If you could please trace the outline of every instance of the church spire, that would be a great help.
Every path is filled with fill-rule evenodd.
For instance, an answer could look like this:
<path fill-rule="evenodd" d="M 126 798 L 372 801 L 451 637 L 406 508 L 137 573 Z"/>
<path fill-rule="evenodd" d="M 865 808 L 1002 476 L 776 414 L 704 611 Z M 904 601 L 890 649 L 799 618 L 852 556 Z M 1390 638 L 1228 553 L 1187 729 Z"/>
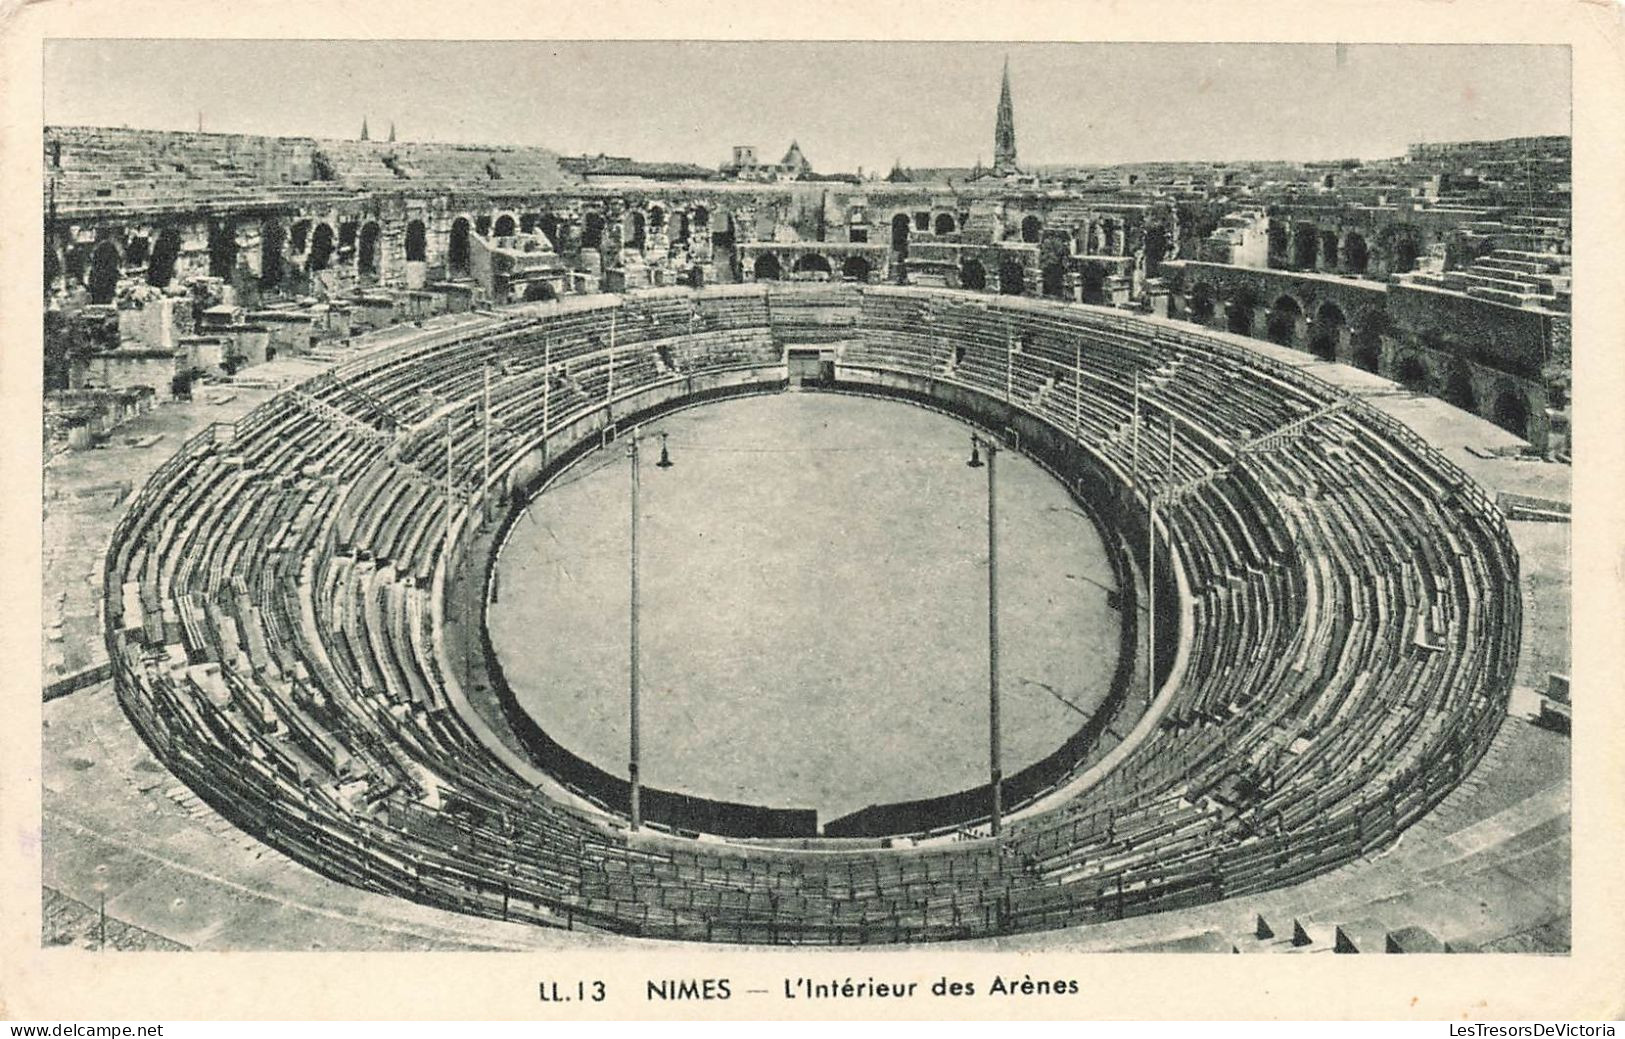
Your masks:
<path fill-rule="evenodd" d="M 396 141 L 396 131 L 394 122 L 392 120 L 389 125 L 388 138 L 388 142 L 392 143 Z"/>
<path fill-rule="evenodd" d="M 1001 174 L 1017 171 L 1017 153 L 1009 75 L 1009 63 L 1007 55 L 1004 65 L 1000 96 L 998 104 L 994 146 L 995 158 L 994 170 Z"/>
<path fill-rule="evenodd" d="M 369 141 L 369 131 L 366 117 L 364 116 L 361 128 L 360 137 L 360 141 Z"/>

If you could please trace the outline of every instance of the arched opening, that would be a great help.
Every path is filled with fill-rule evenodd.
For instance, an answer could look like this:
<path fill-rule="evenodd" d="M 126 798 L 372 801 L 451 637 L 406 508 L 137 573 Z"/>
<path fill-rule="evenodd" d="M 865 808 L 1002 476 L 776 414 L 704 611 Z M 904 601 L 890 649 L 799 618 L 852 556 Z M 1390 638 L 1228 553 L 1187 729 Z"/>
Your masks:
<path fill-rule="evenodd" d="M 1065 273 L 1062 264 L 1053 262 L 1044 266 L 1041 273 L 1042 287 L 1041 291 L 1044 296 L 1052 298 L 1060 298 L 1064 295 L 1065 285 Z"/>
<path fill-rule="evenodd" d="M 297 222 L 292 226 L 290 240 L 290 249 L 293 256 L 303 255 L 307 250 L 311 228 L 311 220 L 302 220 Z"/>
<path fill-rule="evenodd" d="M 357 269 L 362 276 L 375 276 L 379 273 L 378 252 L 378 243 L 381 232 L 378 222 L 370 221 L 361 227 L 358 238 Z"/>
<path fill-rule="evenodd" d="M 1099 253 L 1107 255 L 1119 255 L 1122 241 L 1122 226 L 1118 221 L 1111 219 L 1102 219 L 1099 224 L 1100 230 Z"/>
<path fill-rule="evenodd" d="M 675 213 L 674 221 L 675 231 L 671 237 L 674 242 L 686 244 L 690 237 L 690 219 L 687 212 L 680 210 Z"/>
<path fill-rule="evenodd" d="M 1404 387 L 1414 392 L 1424 393 L 1428 391 L 1431 380 L 1426 364 L 1416 355 L 1409 355 L 1399 361 L 1395 369 L 1395 378 Z"/>
<path fill-rule="evenodd" d="M 782 275 L 782 268 L 776 256 L 770 253 L 765 253 L 758 256 L 754 262 L 753 269 L 753 275 L 756 281 L 775 281 L 780 279 Z"/>
<path fill-rule="evenodd" d="M 211 277 L 228 279 L 236 265 L 238 249 L 235 232 L 228 221 L 210 221 L 208 235 L 209 273 Z"/>
<path fill-rule="evenodd" d="M 1497 395 L 1494 402 L 1492 420 L 1500 427 L 1523 439 L 1528 439 L 1529 405 L 1523 393 L 1516 387 L 1507 383 L 1501 383 L 1497 388 Z"/>
<path fill-rule="evenodd" d="M 92 256 L 87 286 L 90 294 L 90 302 L 94 304 L 105 304 L 113 302 L 120 274 L 120 261 L 117 249 L 112 242 L 102 241 L 96 246 Z"/>
<path fill-rule="evenodd" d="M 581 243 L 583 249 L 601 250 L 605 226 L 605 218 L 599 210 L 589 210 L 584 214 Z M 546 216 L 541 225 L 543 232 L 547 233 Z"/>
<path fill-rule="evenodd" d="M 1368 266 L 1368 249 L 1364 237 L 1357 233 L 1351 233 L 1345 237 L 1343 252 L 1344 267 L 1348 272 L 1356 274 L 1363 274 L 1367 272 Z"/>
<path fill-rule="evenodd" d="M 632 234 L 628 244 L 633 250 L 642 251 L 644 247 L 646 238 L 646 222 L 644 214 L 638 211 L 632 211 L 631 218 Z"/>
<path fill-rule="evenodd" d="M 1465 411 L 1477 413 L 1477 397 L 1470 368 L 1464 363 L 1458 362 L 1451 367 L 1444 388 L 1443 398 L 1453 405 Z"/>
<path fill-rule="evenodd" d="M 846 258 L 842 265 L 842 275 L 843 279 L 866 283 L 870 276 L 872 268 L 868 260 L 861 256 L 854 255 Z"/>
<path fill-rule="evenodd" d="M 92 248 L 84 245 L 71 245 L 68 250 L 65 257 L 66 267 L 66 274 L 69 281 L 75 284 L 83 284 L 89 264 Z"/>
<path fill-rule="evenodd" d="M 648 209 L 648 227 L 651 232 L 659 232 L 664 230 L 666 222 L 666 214 L 663 208 L 656 204 Z"/>
<path fill-rule="evenodd" d="M 1106 274 L 1104 268 L 1097 262 L 1089 262 L 1084 265 L 1081 274 L 1081 286 L 1082 298 L 1084 302 L 1097 304 L 1105 302 L 1105 282 Z"/>
<path fill-rule="evenodd" d="M 271 219 L 262 222 L 260 230 L 260 284 L 262 288 L 274 288 L 281 284 L 284 274 L 283 268 L 284 264 L 285 231 L 282 225 Z"/>
<path fill-rule="evenodd" d="M 483 238 L 489 236 L 491 230 L 492 218 L 487 214 L 481 214 L 475 219 L 474 229 L 476 234 Z"/>
<path fill-rule="evenodd" d="M 466 217 L 458 217 L 454 221 L 450 230 L 447 254 L 448 271 L 453 275 L 467 275 L 470 267 L 470 245 L 471 223 Z"/>
<path fill-rule="evenodd" d="M 1288 295 L 1282 295 L 1273 303 L 1267 318 L 1267 336 L 1269 340 L 1280 345 L 1291 346 L 1297 345 L 1298 335 L 1298 325 L 1303 315 L 1302 309 L 1296 300 Z"/>
<path fill-rule="evenodd" d="M 550 282 L 543 281 L 535 281 L 527 285 L 523 297 L 524 302 L 550 301 L 557 298 L 557 294 Z"/>
<path fill-rule="evenodd" d="M 1320 236 L 1320 249 L 1321 265 L 1323 269 L 1335 269 L 1338 264 L 1339 252 L 1338 237 L 1335 231 L 1323 231 Z"/>
<path fill-rule="evenodd" d="M 1022 241 L 1026 243 L 1036 243 L 1040 241 L 1043 226 L 1040 218 L 1034 215 L 1029 215 L 1023 219 L 1021 226 L 1021 233 Z"/>
<path fill-rule="evenodd" d="M 310 251 L 307 260 L 307 271 L 316 272 L 326 269 L 329 265 L 334 245 L 334 231 L 330 225 L 324 222 L 316 226 L 312 239 Z"/>
<path fill-rule="evenodd" d="M 44 250 L 43 263 L 43 286 L 44 292 L 51 293 L 62 274 L 61 262 L 54 248 L 47 245 Z"/>
<path fill-rule="evenodd" d="M 697 232 L 709 229 L 709 212 L 706 206 L 702 205 L 697 205 L 693 207 L 691 218 L 691 224 L 694 230 Z"/>
<path fill-rule="evenodd" d="M 900 213 L 894 216 L 891 222 L 891 248 L 899 253 L 906 253 L 911 226 L 911 222 L 908 214 Z"/>
<path fill-rule="evenodd" d="M 1316 228 L 1311 224 L 1299 224 L 1294 228 L 1292 248 L 1292 267 L 1299 269 L 1311 269 L 1315 266 L 1318 234 Z"/>
<path fill-rule="evenodd" d="M 933 227 L 934 233 L 940 235 L 953 234 L 957 229 L 954 217 L 947 213 L 936 214 Z"/>
<path fill-rule="evenodd" d="M 1316 313 L 1312 336 L 1309 346 L 1312 353 L 1320 359 L 1330 361 L 1335 360 L 1341 334 L 1346 325 L 1346 318 L 1340 308 L 1330 302 L 1321 304 Z"/>
<path fill-rule="evenodd" d="M 132 268 L 144 266 L 148 262 L 150 255 L 150 242 L 148 237 L 144 234 L 132 236 L 127 244 L 124 256 L 124 264 Z"/>
<path fill-rule="evenodd" d="M 427 237 L 424 221 L 414 219 L 408 223 L 405 238 L 405 257 L 408 262 L 426 262 Z"/>
<path fill-rule="evenodd" d="M 159 234 L 150 256 L 147 278 L 149 284 L 161 288 L 166 286 L 174 279 L 176 263 L 180 251 L 181 241 L 179 232 L 173 228 L 165 228 Z"/>
<path fill-rule="evenodd" d="M 497 218 L 493 226 L 493 232 L 495 236 L 500 238 L 513 236 L 517 227 L 513 216 L 505 213 Z"/>
<path fill-rule="evenodd" d="M 1402 235 L 1396 238 L 1393 248 L 1394 257 L 1392 270 L 1396 273 L 1406 273 L 1415 269 L 1419 253 L 1419 246 L 1415 239 L 1408 235 Z"/>
<path fill-rule="evenodd" d="M 1023 295 L 1025 291 L 1025 272 L 1022 264 L 1018 261 L 1011 259 L 1003 259 L 1000 265 L 1000 294 L 1011 295 Z"/>
<path fill-rule="evenodd" d="M 1169 249 L 1169 233 L 1165 227 L 1152 227 L 1146 229 L 1143 236 L 1144 262 L 1144 270 L 1146 277 L 1158 277 L 1160 273 L 1160 266 Z"/>
<path fill-rule="evenodd" d="M 1210 324 L 1217 309 L 1216 294 L 1212 286 L 1205 282 L 1197 282 L 1192 288 L 1187 304 L 1190 319 L 1197 324 Z"/>
<path fill-rule="evenodd" d="M 1272 221 L 1268 224 L 1267 233 L 1267 253 L 1268 261 L 1271 265 L 1286 266 L 1288 262 L 1289 242 L 1289 236 L 1285 227 L 1280 222 Z"/>
<path fill-rule="evenodd" d="M 1355 367 L 1377 375 L 1380 371 L 1381 355 L 1380 344 L 1366 339 L 1356 339 L 1352 344 L 1351 359 Z"/>
<path fill-rule="evenodd" d="M 345 250 L 353 250 L 356 244 L 359 226 L 357 221 L 345 221 L 340 224 L 338 235 L 338 248 L 342 256 Z"/>
<path fill-rule="evenodd" d="M 1350 358 L 1356 367 L 1372 373 L 1380 373 L 1382 352 L 1382 336 L 1391 334 L 1392 324 L 1385 311 L 1377 308 L 1366 308 L 1360 314 L 1352 332 L 1350 344 L 1351 350 Z"/>
<path fill-rule="evenodd" d="M 554 214 L 548 213 L 541 216 L 537 223 L 536 228 L 547 240 L 549 245 L 557 252 L 560 246 L 559 233 L 559 220 Z M 598 240 L 601 241 L 603 225 L 602 219 L 600 216 L 597 231 Z"/>
<path fill-rule="evenodd" d="M 831 267 L 827 258 L 820 254 L 814 253 L 807 253 L 799 257 L 795 263 L 793 269 L 793 274 L 805 276 L 813 280 L 827 280 L 831 272 Z"/>
<path fill-rule="evenodd" d="M 964 289 L 979 291 L 986 289 L 986 273 L 982 264 L 974 259 L 966 259 L 962 261 L 960 272 L 960 287 Z"/>
<path fill-rule="evenodd" d="M 1252 335 L 1253 311 L 1258 305 L 1258 299 L 1250 289 L 1243 288 L 1235 291 L 1228 300 L 1226 328 L 1232 333 L 1240 335 Z"/>
<path fill-rule="evenodd" d="M 914 214 L 914 220 L 915 230 L 921 232 L 929 232 L 931 229 L 931 217 L 929 212 L 918 212 Z"/>

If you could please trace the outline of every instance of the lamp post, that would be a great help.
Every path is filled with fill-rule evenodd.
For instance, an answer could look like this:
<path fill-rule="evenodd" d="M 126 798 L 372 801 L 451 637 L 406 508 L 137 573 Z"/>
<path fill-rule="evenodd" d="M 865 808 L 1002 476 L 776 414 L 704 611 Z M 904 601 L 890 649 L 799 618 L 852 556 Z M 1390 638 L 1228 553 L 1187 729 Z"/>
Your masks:
<path fill-rule="evenodd" d="M 446 428 L 445 433 L 446 463 L 444 550 L 448 578 L 450 573 L 451 561 L 453 513 L 454 509 L 453 466 L 453 410 L 448 408 L 445 417 Z"/>
<path fill-rule="evenodd" d="M 490 364 L 488 360 L 482 367 L 483 371 L 482 457 L 483 466 L 482 479 L 480 524 L 482 531 L 489 517 L 489 502 L 491 475 L 490 431 L 491 415 L 490 374 Z"/>
<path fill-rule="evenodd" d="M 1138 491 L 1139 485 L 1140 410 L 1140 374 L 1137 369 L 1134 374 L 1134 382 L 1131 427 L 1131 477 L 1130 486 L 1132 491 Z"/>
<path fill-rule="evenodd" d="M 1155 697 L 1156 671 L 1156 595 L 1155 562 L 1156 547 L 1155 534 L 1155 513 L 1158 497 L 1156 493 L 1147 493 L 1147 548 L 1148 570 L 1147 584 L 1148 602 L 1148 636 L 1146 706 L 1148 711 Z"/>
<path fill-rule="evenodd" d="M 641 605 L 639 537 L 641 520 L 640 505 L 640 456 L 641 426 L 633 429 L 626 451 L 630 461 L 630 496 L 629 679 L 629 769 L 631 829 L 635 832 L 642 826 L 640 765 L 640 701 L 641 679 L 640 624 Z M 669 456 L 666 432 L 659 432 L 661 449 L 657 468 L 668 469 L 674 465 Z"/>
<path fill-rule="evenodd" d="M 639 447 L 640 431 L 635 428 L 627 449 L 630 462 L 630 531 L 629 718 L 630 725 L 629 750 L 630 812 L 631 828 L 635 833 L 641 826 L 639 762 L 640 758 L 639 725 L 640 665 L 639 623 L 640 605 L 639 572 Z"/>
<path fill-rule="evenodd" d="M 995 441 L 972 434 L 972 454 L 967 464 L 969 468 L 980 468 L 984 465 L 978 454 L 978 447 L 986 448 L 987 490 L 989 697 L 989 748 L 991 803 L 991 835 L 996 839 L 1001 834 L 1002 812 L 1002 785 L 1000 723 L 997 534 L 996 491 L 996 457 L 999 449 Z"/>

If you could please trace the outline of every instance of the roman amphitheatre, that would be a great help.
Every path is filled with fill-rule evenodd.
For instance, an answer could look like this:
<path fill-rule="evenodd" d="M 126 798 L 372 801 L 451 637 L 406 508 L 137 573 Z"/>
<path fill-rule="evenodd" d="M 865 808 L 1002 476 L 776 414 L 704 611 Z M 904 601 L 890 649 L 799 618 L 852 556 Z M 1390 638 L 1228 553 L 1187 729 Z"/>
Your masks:
<path fill-rule="evenodd" d="M 554 948 L 622 942 L 835 945 L 947 942 L 979 947 L 1250 953 L 1568 950 L 1568 139 L 1422 144 L 1396 159 L 1337 164 L 1195 163 L 1032 171 L 1017 161 L 1008 69 L 995 114 L 993 167 L 819 175 L 797 145 L 776 165 L 738 148 L 720 169 L 380 139 L 332 140 L 47 125 L 45 129 L 47 377 L 44 775 L 46 943 L 149 948 Z"/>

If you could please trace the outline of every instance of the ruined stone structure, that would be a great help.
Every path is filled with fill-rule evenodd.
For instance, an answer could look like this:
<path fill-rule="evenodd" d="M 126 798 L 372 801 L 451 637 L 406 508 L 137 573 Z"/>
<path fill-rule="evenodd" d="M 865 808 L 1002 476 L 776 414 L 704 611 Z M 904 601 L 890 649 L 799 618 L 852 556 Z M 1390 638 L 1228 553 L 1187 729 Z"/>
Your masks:
<path fill-rule="evenodd" d="M 581 292 L 785 280 L 918 284 L 1166 312 L 1365 367 L 1488 416 L 1541 448 L 1550 447 L 1551 411 L 1566 409 L 1567 357 L 1551 345 L 1566 329 L 1568 294 L 1567 142 L 1539 141 L 1539 164 L 1507 158 L 1512 145 L 1418 151 L 1388 164 L 1306 167 L 1169 164 L 1053 174 L 1053 185 L 1017 176 L 1013 109 L 1007 67 L 997 110 L 994 171 L 957 177 L 949 170 L 869 181 L 669 179 L 665 164 L 582 165 L 540 149 L 59 127 L 45 129 L 44 295 L 61 331 L 83 317 L 118 314 L 120 348 L 173 357 L 176 371 L 200 365 L 194 349 L 204 309 L 222 307 L 207 334 L 231 338 L 224 355 L 250 357 L 237 343 L 266 325 L 257 315 L 322 308 L 312 319 L 311 340 L 431 313 Z M 88 365 L 47 362 L 67 387 Z M 135 320 L 159 296 L 172 319 Z M 47 349 L 83 353 L 64 331 Z"/>

